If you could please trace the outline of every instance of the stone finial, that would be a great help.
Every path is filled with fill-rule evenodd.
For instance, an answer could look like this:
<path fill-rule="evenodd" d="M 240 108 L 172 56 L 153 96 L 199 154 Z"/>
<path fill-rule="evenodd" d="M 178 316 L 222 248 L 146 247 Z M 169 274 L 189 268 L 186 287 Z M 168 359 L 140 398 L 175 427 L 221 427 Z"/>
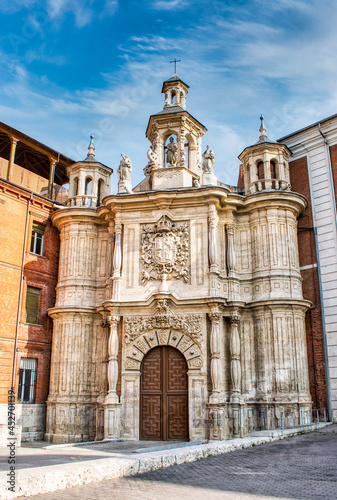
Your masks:
<path fill-rule="evenodd" d="M 259 139 L 261 140 L 262 139 L 268 138 L 266 131 L 266 130 L 264 122 L 264 118 L 262 114 L 261 114 L 260 118 L 261 122 L 260 129 L 259 128 L 260 135 Z"/>
<path fill-rule="evenodd" d="M 87 156 L 85 160 L 94 160 L 95 158 L 95 152 L 94 154 L 95 149 L 93 141 L 94 137 L 94 136 L 92 133 L 90 136 L 90 142 L 88 148 L 88 152 Z"/>

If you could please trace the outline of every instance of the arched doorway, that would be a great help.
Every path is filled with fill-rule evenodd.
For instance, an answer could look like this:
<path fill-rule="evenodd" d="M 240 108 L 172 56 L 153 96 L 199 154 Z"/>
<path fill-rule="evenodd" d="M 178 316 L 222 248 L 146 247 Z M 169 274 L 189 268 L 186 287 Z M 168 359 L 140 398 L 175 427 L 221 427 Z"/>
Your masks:
<path fill-rule="evenodd" d="M 183 355 L 175 348 L 167 346 L 153 348 L 144 358 L 141 368 L 140 420 L 140 439 L 145 440 L 183 440 L 188 441 L 188 393 L 187 364 Z"/>

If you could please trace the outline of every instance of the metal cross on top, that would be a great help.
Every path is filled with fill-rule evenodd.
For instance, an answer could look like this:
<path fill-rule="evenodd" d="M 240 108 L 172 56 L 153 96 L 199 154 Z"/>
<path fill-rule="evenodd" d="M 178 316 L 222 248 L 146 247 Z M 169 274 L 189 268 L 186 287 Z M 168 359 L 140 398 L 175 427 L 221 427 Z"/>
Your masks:
<path fill-rule="evenodd" d="M 172 61 L 170 61 L 170 63 L 174 63 L 175 64 L 175 68 L 174 72 L 176 75 L 176 66 L 177 62 L 181 62 L 181 60 L 177 60 L 176 58 Z"/>

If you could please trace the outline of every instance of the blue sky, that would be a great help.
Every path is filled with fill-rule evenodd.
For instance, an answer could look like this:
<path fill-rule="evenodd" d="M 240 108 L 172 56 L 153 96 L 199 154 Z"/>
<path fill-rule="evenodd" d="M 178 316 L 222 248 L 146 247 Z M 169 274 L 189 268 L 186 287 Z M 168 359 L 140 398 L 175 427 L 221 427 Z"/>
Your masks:
<path fill-rule="evenodd" d="M 85 158 L 90 132 L 95 133 L 96 159 L 114 168 L 113 191 L 121 153 L 129 154 L 133 164 L 132 183 L 136 184 L 142 179 L 148 145 L 145 135 L 149 115 L 160 111 L 164 103 L 160 85 L 173 74 L 172 58 L 181 59 L 177 73 L 190 87 L 187 102 L 187 110 L 209 129 L 202 144 L 209 144 L 215 152 L 215 171 L 221 181 L 236 185 L 239 163 L 237 157 L 241 150 L 258 139 L 259 115 L 264 114 L 269 137 L 275 139 L 337 112 L 337 7 L 334 0 L 177 0 L 0 0 L 0 53 L 2 62 L 0 70 L 0 119 L 76 160 Z"/>

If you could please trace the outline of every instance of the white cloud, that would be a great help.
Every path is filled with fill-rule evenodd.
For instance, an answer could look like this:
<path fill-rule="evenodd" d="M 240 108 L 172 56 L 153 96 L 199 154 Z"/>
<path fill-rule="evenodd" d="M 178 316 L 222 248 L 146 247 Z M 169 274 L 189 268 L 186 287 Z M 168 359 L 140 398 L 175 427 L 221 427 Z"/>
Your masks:
<path fill-rule="evenodd" d="M 118 8 L 118 0 L 105 0 L 103 8 L 101 8 L 98 1 L 94 0 L 48 0 L 48 11 L 51 19 L 57 20 L 62 18 L 67 13 L 72 13 L 75 17 L 76 27 L 81 28 L 91 23 L 94 18 L 97 17 L 101 19 L 105 17 L 114 15 Z"/>
<path fill-rule="evenodd" d="M 183 9 L 187 7 L 190 3 L 190 1 L 188 0 L 155 0 L 151 5 L 153 9 L 160 10 L 164 10 L 169 11 L 167 10 Z"/>
<path fill-rule="evenodd" d="M 118 8 L 118 0 L 105 0 L 105 3 L 103 12 L 104 16 L 105 14 L 110 15 L 114 15 Z"/>
<path fill-rule="evenodd" d="M 91 7 L 92 1 L 70 0 L 48 0 L 48 12 L 51 19 L 56 20 L 61 19 L 65 14 L 70 12 L 74 14 L 75 18 L 76 25 L 79 29 L 90 23 L 94 14 L 94 11 Z"/>
<path fill-rule="evenodd" d="M 25 8 L 31 11 L 28 20 L 35 30 L 42 32 L 37 13 L 41 15 L 42 12 L 46 11 L 49 19 L 53 21 L 60 21 L 68 13 L 75 15 L 75 24 L 79 29 L 87 25 L 96 17 L 100 19 L 105 17 L 114 15 L 118 7 L 118 0 L 105 0 L 103 8 L 98 4 L 102 3 L 97 0 L 48 0 L 44 1 L 38 0 L 0 0 L 0 12 L 7 14 L 11 14 L 19 11 Z M 96 12 L 100 12 L 99 16 Z"/>
<path fill-rule="evenodd" d="M 53 55 L 47 48 L 45 44 L 43 44 L 37 49 L 29 49 L 26 53 L 24 58 L 26 63 L 36 62 L 36 61 L 54 65 L 61 66 L 65 64 L 67 60 L 64 55 Z"/>
<path fill-rule="evenodd" d="M 11 14 L 19 11 L 23 8 L 29 8 L 34 7 L 36 3 L 37 4 L 39 0 L 12 0 L 10 1 L 6 0 L 0 0 L 0 11 L 6 13 Z"/>

